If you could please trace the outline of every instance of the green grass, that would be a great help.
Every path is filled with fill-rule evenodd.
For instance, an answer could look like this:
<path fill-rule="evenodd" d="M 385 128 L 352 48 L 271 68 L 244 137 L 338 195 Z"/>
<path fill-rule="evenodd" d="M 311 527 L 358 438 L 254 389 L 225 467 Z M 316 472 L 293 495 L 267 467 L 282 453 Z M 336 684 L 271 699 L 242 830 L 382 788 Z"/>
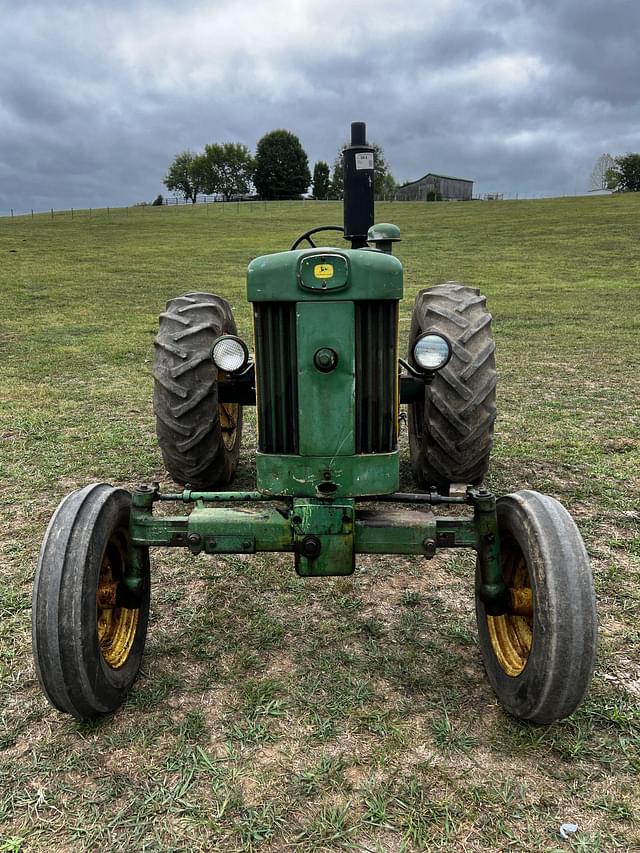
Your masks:
<path fill-rule="evenodd" d="M 141 676 L 121 711 L 93 724 L 79 724 L 50 709 L 38 690 L 30 654 L 30 591 L 40 540 L 55 505 L 69 490 L 98 479 L 126 486 L 165 478 L 155 439 L 151 397 L 152 341 L 164 302 L 183 290 L 213 290 L 231 299 L 241 333 L 251 338 L 250 313 L 244 297 L 244 269 L 253 256 L 285 248 L 308 226 L 341 221 L 339 205 L 310 203 L 166 208 L 0 220 L 0 361 L 0 812 L 0 851 L 209 851 L 298 850 L 629 851 L 640 848 L 640 381 L 637 370 L 640 308 L 640 195 L 615 197 L 456 205 L 379 204 L 377 218 L 399 224 L 407 294 L 400 317 L 406 340 L 412 299 L 420 287 L 455 278 L 483 288 L 493 314 L 499 369 L 499 417 L 489 485 L 499 493 L 527 486 L 556 495 L 575 515 L 587 544 L 596 580 L 601 628 L 598 664 L 591 693 L 572 719 L 544 728 L 518 724 L 500 710 L 484 676 L 475 639 L 472 556 L 459 551 L 427 561 L 393 557 L 360 558 L 354 578 L 300 580 L 286 556 L 195 558 L 164 549 L 152 554 L 154 586 L 150 632 Z M 255 419 L 249 411 L 239 485 L 252 484 Z M 566 842 L 557 833 L 562 822 L 576 822 L 580 830 Z M 406 460 L 402 466 L 403 488 L 412 487 Z"/>

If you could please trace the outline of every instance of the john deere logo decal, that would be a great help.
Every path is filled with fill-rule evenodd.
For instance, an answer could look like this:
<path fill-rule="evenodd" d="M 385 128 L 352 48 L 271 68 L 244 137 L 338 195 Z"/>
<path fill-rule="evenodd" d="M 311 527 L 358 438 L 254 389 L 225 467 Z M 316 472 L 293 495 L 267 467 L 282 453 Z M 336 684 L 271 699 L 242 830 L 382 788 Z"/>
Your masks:
<path fill-rule="evenodd" d="M 325 263 L 321 264 L 314 265 L 314 277 L 318 279 L 325 279 L 332 278 L 334 274 L 334 269 L 332 264 Z"/>

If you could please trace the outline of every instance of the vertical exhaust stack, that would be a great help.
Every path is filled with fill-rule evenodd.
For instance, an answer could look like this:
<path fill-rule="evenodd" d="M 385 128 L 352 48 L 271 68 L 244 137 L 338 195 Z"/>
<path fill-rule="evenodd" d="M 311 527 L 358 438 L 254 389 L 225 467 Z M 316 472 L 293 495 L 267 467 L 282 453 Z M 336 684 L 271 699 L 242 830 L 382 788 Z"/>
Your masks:
<path fill-rule="evenodd" d="M 354 121 L 351 125 L 351 144 L 343 150 L 344 202 L 344 234 L 346 239 L 350 240 L 354 249 L 361 248 L 367 245 L 367 232 L 374 223 L 374 149 L 366 143 L 366 123 Z"/>

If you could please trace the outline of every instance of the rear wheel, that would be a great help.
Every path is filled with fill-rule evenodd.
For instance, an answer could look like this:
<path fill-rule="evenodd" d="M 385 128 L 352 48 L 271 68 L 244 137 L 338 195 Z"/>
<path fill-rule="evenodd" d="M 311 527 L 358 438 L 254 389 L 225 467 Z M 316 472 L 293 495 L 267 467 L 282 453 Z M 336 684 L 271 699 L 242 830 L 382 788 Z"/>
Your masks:
<path fill-rule="evenodd" d="M 148 549 L 140 549 L 142 584 L 139 597 L 134 600 L 123 583 L 129 557 L 129 520 L 131 501 L 129 492 L 99 483 L 76 491 L 63 499 L 51 520 L 42 543 L 33 590 L 32 623 L 33 652 L 36 670 L 42 689 L 53 706 L 82 720 L 115 710 L 122 704 L 139 671 L 147 632 L 150 587 Z"/>
<path fill-rule="evenodd" d="M 221 334 L 236 334 L 236 327 L 228 300 L 209 293 L 186 293 L 169 301 L 165 312 L 160 315 L 160 326 L 155 342 L 154 380 L 154 404 L 157 437 L 167 471 L 176 482 L 201 489 L 227 485 L 233 478 L 238 464 L 242 427 L 242 408 L 239 404 L 218 403 L 218 372 L 210 357 L 212 344 Z"/>
<path fill-rule="evenodd" d="M 566 509 L 554 498 L 532 491 L 521 491 L 498 499 L 497 511 L 503 578 L 511 592 L 512 612 L 497 616 L 488 616 L 480 598 L 476 596 L 476 611 L 480 645 L 487 674 L 498 699 L 507 711 L 517 718 L 545 725 L 570 715 L 582 701 L 590 685 L 595 659 L 597 636 L 597 620 L 594 589 L 589 560 L 580 533 Z"/>
<path fill-rule="evenodd" d="M 452 347 L 452 356 L 448 364 L 435 374 L 431 385 L 426 387 L 424 404 L 409 404 L 408 419 L 411 464 L 416 481 L 423 488 L 435 487 L 444 494 L 448 494 L 450 483 L 480 484 L 488 469 L 496 411 L 495 396 L 497 379 L 490 314 L 486 310 L 485 299 L 478 290 L 453 281 L 421 291 L 417 296 L 412 315 L 409 348 L 410 359 L 416 338 L 426 332 L 435 332 L 447 337 Z"/>

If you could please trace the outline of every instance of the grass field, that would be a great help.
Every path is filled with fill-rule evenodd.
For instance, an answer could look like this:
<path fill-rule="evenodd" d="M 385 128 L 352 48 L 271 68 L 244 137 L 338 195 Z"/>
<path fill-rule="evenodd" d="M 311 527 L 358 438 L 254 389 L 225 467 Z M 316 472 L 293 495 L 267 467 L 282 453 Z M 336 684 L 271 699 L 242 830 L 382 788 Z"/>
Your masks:
<path fill-rule="evenodd" d="M 460 551 L 430 560 L 361 557 L 352 579 L 297 579 L 288 556 L 193 558 L 165 549 L 152 554 L 152 617 L 143 671 L 126 704 L 115 716 L 81 725 L 49 708 L 37 687 L 30 652 L 30 593 L 39 544 L 51 513 L 64 493 L 99 479 L 126 487 L 158 479 L 167 484 L 155 439 L 150 368 L 157 317 L 167 299 L 185 290 L 214 290 L 232 300 L 241 333 L 250 336 L 250 316 L 244 296 L 244 270 L 253 256 L 288 247 L 297 234 L 314 224 L 341 222 L 338 204 L 300 203 L 123 211 L 0 220 L 0 526 L 0 851 L 226 851 L 255 850 L 640 851 L 640 240 L 640 196 L 469 204 L 379 204 L 378 219 L 399 224 L 406 285 L 401 327 L 406 341 L 412 299 L 419 287 L 455 278 L 483 288 L 493 315 L 499 370 L 499 421 L 489 485 L 500 493 L 528 486 L 555 495 L 575 514 L 593 563 L 601 624 L 598 666 L 588 700 L 571 719 L 543 729 L 516 723 L 498 708 L 480 663 L 473 612 L 473 558 Z M 252 484 L 255 421 L 249 412 L 239 484 Z M 565 841 L 557 833 L 562 822 L 576 822 L 579 831 Z M 407 464 L 402 465 L 403 489 L 412 487 Z"/>

